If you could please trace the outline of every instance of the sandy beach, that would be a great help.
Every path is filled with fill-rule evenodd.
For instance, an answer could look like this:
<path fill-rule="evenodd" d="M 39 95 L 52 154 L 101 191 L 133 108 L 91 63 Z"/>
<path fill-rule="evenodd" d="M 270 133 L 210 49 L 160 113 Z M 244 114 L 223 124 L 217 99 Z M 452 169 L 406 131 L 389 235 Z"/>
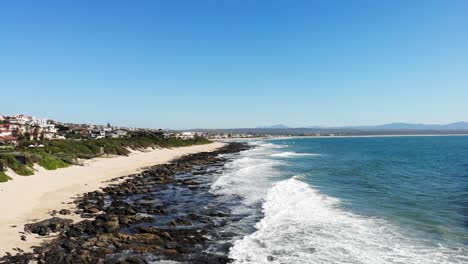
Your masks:
<path fill-rule="evenodd" d="M 67 168 L 51 171 L 38 168 L 34 176 L 20 176 L 12 175 L 11 169 L 8 173 L 14 180 L 0 184 L 0 256 L 7 252 L 14 253 L 13 248 L 19 248 L 26 251 L 30 251 L 30 247 L 39 244 L 45 238 L 38 238 L 34 235 L 27 235 L 26 242 L 20 239 L 24 224 L 37 220 L 45 219 L 50 217 L 49 212 L 56 209 L 72 209 L 74 205 L 67 203 L 72 202 L 72 198 L 80 194 L 98 189 L 107 185 L 106 181 L 118 177 L 135 173 L 145 167 L 165 163 L 186 154 L 216 150 L 225 144 L 220 142 L 210 144 L 170 149 L 159 149 L 142 152 L 133 152 L 127 157 L 120 156 L 109 158 L 99 158 L 85 161 L 83 166 L 72 166 Z M 78 221 L 80 219 L 77 215 L 68 217 Z"/>

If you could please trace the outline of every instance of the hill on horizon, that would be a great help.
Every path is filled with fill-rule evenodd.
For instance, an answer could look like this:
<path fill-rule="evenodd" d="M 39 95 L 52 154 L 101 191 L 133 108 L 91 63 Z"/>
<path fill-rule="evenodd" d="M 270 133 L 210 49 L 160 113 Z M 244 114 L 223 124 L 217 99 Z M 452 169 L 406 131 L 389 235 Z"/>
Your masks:
<path fill-rule="evenodd" d="M 282 124 L 276 124 L 278 125 L 266 126 L 258 126 L 255 128 L 260 129 L 287 129 L 291 128 Z"/>
<path fill-rule="evenodd" d="M 454 122 L 456 123 L 442 124 L 433 124 L 411 123 L 392 123 L 380 125 L 370 126 L 350 126 L 334 127 L 312 126 L 296 127 L 298 128 L 321 129 L 346 129 L 369 130 L 459 130 L 468 129 L 468 122 Z M 281 124 L 269 126 L 259 126 L 255 128 L 259 129 L 289 129 L 294 128 Z"/>

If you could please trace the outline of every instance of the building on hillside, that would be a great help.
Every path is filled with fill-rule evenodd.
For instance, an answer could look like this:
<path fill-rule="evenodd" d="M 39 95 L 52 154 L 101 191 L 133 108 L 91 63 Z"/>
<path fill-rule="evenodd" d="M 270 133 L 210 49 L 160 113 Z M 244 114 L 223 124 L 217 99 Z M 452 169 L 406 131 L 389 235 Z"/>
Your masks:
<path fill-rule="evenodd" d="M 34 117 L 28 116 L 22 114 L 18 114 L 14 116 L 13 117 L 9 122 L 11 123 L 18 124 L 19 124 L 23 125 L 31 123 L 34 119 Z"/>
<path fill-rule="evenodd" d="M 17 139 L 14 137 L 10 135 L 8 136 L 0 136 L 0 145 L 7 145 L 11 144 L 12 145 L 16 145 L 17 143 Z"/>
<path fill-rule="evenodd" d="M 37 126 L 44 127 L 48 125 L 48 119 L 46 118 L 33 118 L 29 124 L 33 126 Z"/>
<path fill-rule="evenodd" d="M 95 137 L 98 138 L 105 138 L 107 134 L 107 133 L 104 129 L 100 129 L 102 130 L 99 130 L 99 134 Z"/>
<path fill-rule="evenodd" d="M 41 132 L 40 136 L 44 138 L 45 139 L 50 139 L 48 140 L 54 139 L 55 135 L 55 133 L 49 132 Z"/>
<path fill-rule="evenodd" d="M 50 124 L 47 124 L 39 126 L 41 132 L 49 133 L 54 134 L 56 134 L 58 130 L 57 129 L 55 126 L 56 125 Z"/>
<path fill-rule="evenodd" d="M 121 129 L 113 131 L 110 133 L 110 137 L 115 138 L 119 138 L 126 137 L 128 134 L 128 132 L 124 130 L 119 130 Z"/>
<path fill-rule="evenodd" d="M 6 125 L 10 125 L 9 126 L 10 131 L 12 131 L 16 130 L 22 133 L 26 131 L 27 131 L 27 127 L 25 125 L 21 124 L 17 124 L 10 123 Z"/>
<path fill-rule="evenodd" d="M 26 128 L 22 125 L 18 124 L 13 124 L 7 123 L 9 124 L 0 124 L 0 135 L 12 135 L 15 133 L 23 133 L 25 129 Z"/>
<path fill-rule="evenodd" d="M 165 138 L 169 138 L 176 137 L 176 134 L 167 132 L 165 133 L 163 133 L 163 137 Z"/>
<path fill-rule="evenodd" d="M 12 130 L 11 132 L 9 124 L 0 124 L 0 136 L 7 136 L 12 135 Z"/>
<path fill-rule="evenodd" d="M 183 132 L 177 136 L 179 137 L 177 138 L 184 139 L 193 139 L 195 137 L 195 133 L 191 132 Z"/>

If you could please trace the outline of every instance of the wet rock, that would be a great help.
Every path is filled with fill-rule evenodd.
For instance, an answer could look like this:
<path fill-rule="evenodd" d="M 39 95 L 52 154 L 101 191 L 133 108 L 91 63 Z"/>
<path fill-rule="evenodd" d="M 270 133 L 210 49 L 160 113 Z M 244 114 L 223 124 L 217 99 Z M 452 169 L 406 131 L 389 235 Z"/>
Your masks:
<path fill-rule="evenodd" d="M 172 236 L 167 232 L 161 232 L 161 236 L 168 240 L 173 240 Z"/>
<path fill-rule="evenodd" d="M 34 249 L 34 254 L 19 253 L 6 256 L 0 260 L 9 263 L 28 263 L 32 261 L 39 263 L 147 263 L 142 254 L 149 254 L 165 260 L 172 260 L 184 263 L 206 263 L 217 264 L 231 262 L 227 257 L 228 241 L 225 249 L 220 255 L 203 253 L 203 248 L 208 246 L 211 236 L 210 230 L 216 226 L 224 225 L 229 214 L 221 208 L 206 209 L 202 201 L 213 196 L 205 193 L 209 187 L 205 185 L 204 177 L 209 176 L 207 169 L 214 164 L 220 168 L 226 160 L 218 154 L 238 152 L 247 148 L 245 144 L 229 144 L 216 152 L 199 153 L 185 156 L 168 164 L 153 166 L 140 173 L 118 178 L 122 180 L 99 191 L 90 192 L 76 198 L 74 202 L 78 208 L 77 213 L 89 218 L 73 225 L 70 220 L 53 218 L 25 226 L 26 231 L 44 235 L 54 232 L 60 232 L 57 237 Z M 64 215 L 71 214 L 69 210 L 63 209 L 57 213 Z M 215 237 L 224 239 L 221 234 Z"/>
<path fill-rule="evenodd" d="M 146 217 L 138 215 L 126 216 L 128 215 L 122 215 L 124 216 L 119 216 L 119 224 L 124 226 L 135 225 L 133 224 L 144 223 L 149 223 L 153 221 L 154 220 L 150 217 Z"/>
<path fill-rule="evenodd" d="M 59 211 L 59 214 L 64 215 L 70 215 L 71 213 L 71 211 L 67 209 L 63 209 Z"/>
<path fill-rule="evenodd" d="M 121 257 L 116 260 L 112 260 L 112 262 L 109 261 L 111 260 L 106 261 L 105 264 L 115 264 L 113 263 L 120 264 L 144 264 L 148 263 L 143 257 L 135 256 L 125 256 Z"/>
<path fill-rule="evenodd" d="M 42 227 L 42 225 L 37 232 L 37 234 L 41 236 L 45 236 L 49 234 L 49 232 L 47 228 L 46 227 Z"/>
<path fill-rule="evenodd" d="M 91 208 L 85 211 L 88 213 L 95 214 L 100 212 L 101 211 L 97 208 Z"/>
<path fill-rule="evenodd" d="M 43 236 L 47 235 L 51 232 L 53 233 L 61 231 L 67 231 L 73 221 L 73 220 L 68 219 L 64 219 L 56 217 L 54 217 L 49 219 L 35 223 L 30 224 L 26 224 L 24 230 L 27 232 L 35 233 L 41 236 Z"/>
<path fill-rule="evenodd" d="M 119 218 L 116 216 L 112 216 L 106 215 L 105 218 L 105 227 L 109 230 L 107 231 L 111 231 L 119 229 L 120 225 L 119 222 Z"/>
<path fill-rule="evenodd" d="M 177 250 L 173 249 L 168 249 L 164 251 L 163 254 L 168 255 L 174 255 L 178 254 Z"/>
<path fill-rule="evenodd" d="M 11 254 L 7 252 L 4 256 L 0 258 L 0 263 L 11 263 L 26 264 L 31 262 L 34 258 L 35 257 L 33 253 L 24 253 L 15 255 L 11 255 Z"/>
<path fill-rule="evenodd" d="M 135 215 L 136 213 L 135 208 L 129 204 L 125 202 L 118 200 L 114 201 L 113 201 L 109 207 L 105 209 L 105 212 L 112 214 L 119 215 Z"/>
<path fill-rule="evenodd" d="M 169 223 L 170 226 L 189 226 L 193 224 L 190 221 L 182 219 L 177 219 L 175 220 L 174 220 L 170 222 Z"/>
<path fill-rule="evenodd" d="M 211 212 L 207 215 L 214 217 L 228 217 L 229 215 L 229 214 L 222 212 Z"/>
<path fill-rule="evenodd" d="M 189 219 L 190 218 L 192 220 L 197 220 L 201 219 L 201 216 L 200 216 L 196 214 L 192 213 L 187 215 Z"/>

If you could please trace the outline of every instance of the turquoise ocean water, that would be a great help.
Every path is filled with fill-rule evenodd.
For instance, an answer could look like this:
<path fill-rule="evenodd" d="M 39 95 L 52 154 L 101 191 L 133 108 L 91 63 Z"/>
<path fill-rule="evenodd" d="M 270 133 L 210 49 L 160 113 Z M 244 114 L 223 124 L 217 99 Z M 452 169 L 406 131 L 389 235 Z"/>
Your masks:
<path fill-rule="evenodd" d="M 212 187 L 212 192 L 233 201 L 231 210 L 241 219 L 229 228 L 238 235 L 229 254 L 238 263 L 468 263 L 468 136 L 431 136 L 425 137 L 324 138 L 306 138 L 250 142 L 256 147 L 233 157 Z"/>

